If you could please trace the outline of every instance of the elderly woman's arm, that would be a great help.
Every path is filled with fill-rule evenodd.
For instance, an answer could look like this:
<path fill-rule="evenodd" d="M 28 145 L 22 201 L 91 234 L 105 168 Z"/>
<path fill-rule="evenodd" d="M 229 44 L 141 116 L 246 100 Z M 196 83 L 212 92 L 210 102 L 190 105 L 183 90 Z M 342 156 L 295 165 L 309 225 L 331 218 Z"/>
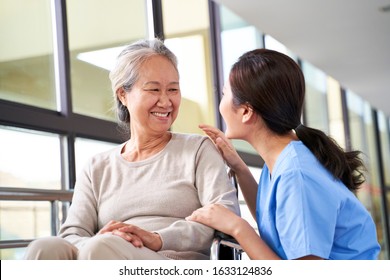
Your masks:
<path fill-rule="evenodd" d="M 86 182 L 90 181 L 86 167 L 79 176 L 79 183 L 76 183 L 71 206 L 69 209 L 67 218 L 65 222 L 61 227 L 59 232 L 59 236 L 67 240 L 79 248 L 90 238 L 95 235 L 95 233 L 97 226 L 97 203 L 91 187 Z"/>
<path fill-rule="evenodd" d="M 202 142 L 197 153 L 195 166 L 195 183 L 197 190 L 199 199 L 202 206 L 217 203 L 223 205 L 238 215 L 240 214 L 237 196 L 237 192 L 235 188 L 232 184 L 227 174 L 226 167 L 222 158 L 218 151 L 210 139 L 205 138 Z M 201 224 L 183 219 L 175 222 L 165 229 L 158 231 L 163 241 L 162 250 L 166 249 L 180 251 L 205 251 L 209 250 L 214 233 L 214 229 Z"/>

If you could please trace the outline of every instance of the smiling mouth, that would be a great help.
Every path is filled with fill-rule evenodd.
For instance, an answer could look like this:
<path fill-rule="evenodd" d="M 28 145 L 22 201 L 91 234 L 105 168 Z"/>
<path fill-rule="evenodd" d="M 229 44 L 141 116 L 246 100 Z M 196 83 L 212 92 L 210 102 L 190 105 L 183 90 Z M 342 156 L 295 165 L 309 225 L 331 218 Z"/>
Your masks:
<path fill-rule="evenodd" d="M 170 113 L 170 112 L 165 113 L 153 112 L 152 113 L 152 114 L 158 117 L 168 117 Z"/>

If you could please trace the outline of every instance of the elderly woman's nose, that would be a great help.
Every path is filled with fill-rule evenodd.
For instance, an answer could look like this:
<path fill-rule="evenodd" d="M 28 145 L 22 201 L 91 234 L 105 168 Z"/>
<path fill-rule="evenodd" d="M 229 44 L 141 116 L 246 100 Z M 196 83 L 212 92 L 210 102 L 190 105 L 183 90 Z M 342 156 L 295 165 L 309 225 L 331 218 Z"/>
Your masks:
<path fill-rule="evenodd" d="M 170 106 L 172 103 L 170 97 L 166 91 L 162 91 L 162 92 L 159 97 L 158 104 L 158 105 L 163 106 Z"/>

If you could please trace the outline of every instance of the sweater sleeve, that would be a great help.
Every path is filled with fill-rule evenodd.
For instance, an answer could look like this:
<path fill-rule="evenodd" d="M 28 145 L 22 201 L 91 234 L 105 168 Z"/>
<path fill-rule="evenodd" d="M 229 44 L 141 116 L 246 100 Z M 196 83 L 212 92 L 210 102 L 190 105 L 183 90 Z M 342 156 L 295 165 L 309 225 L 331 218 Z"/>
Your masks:
<path fill-rule="evenodd" d="M 235 213 L 239 215 L 239 208 L 236 189 L 233 187 L 227 174 L 226 167 L 221 156 L 209 138 L 204 138 L 197 152 L 195 160 L 195 184 L 198 194 L 199 200 L 202 206 L 214 203 L 218 203 L 223 205 Z M 205 253 L 209 252 L 210 247 L 214 233 L 214 229 L 203 225 L 199 223 L 183 220 L 179 220 L 163 230 L 158 231 L 163 241 L 163 245 L 162 250 L 189 251 L 196 251 Z"/>
<path fill-rule="evenodd" d="M 93 190 L 89 172 L 92 164 L 88 164 L 79 175 L 75 185 L 72 203 L 69 209 L 67 218 L 65 222 L 61 227 L 59 232 L 59 236 L 67 240 L 79 248 L 91 237 L 94 236 L 97 228 L 97 212 L 96 208 L 97 202 Z"/>

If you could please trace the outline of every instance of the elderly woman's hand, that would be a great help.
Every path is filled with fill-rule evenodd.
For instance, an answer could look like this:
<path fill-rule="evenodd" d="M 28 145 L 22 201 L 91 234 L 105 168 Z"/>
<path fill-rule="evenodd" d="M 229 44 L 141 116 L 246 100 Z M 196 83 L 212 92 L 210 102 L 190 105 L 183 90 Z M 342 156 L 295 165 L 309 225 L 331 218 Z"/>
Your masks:
<path fill-rule="evenodd" d="M 121 222 L 115 221 L 111 221 L 101 229 L 97 234 L 102 234 L 111 232 L 114 235 L 121 237 L 131 243 L 136 247 L 142 247 L 144 246 L 152 250 L 156 251 L 160 250 L 162 246 L 162 242 L 160 236 L 156 233 L 150 232 L 133 225 Z"/>
<path fill-rule="evenodd" d="M 121 236 L 124 234 L 138 237 L 142 242 L 144 246 L 154 251 L 158 251 L 161 249 L 162 245 L 162 241 L 160 235 L 154 232 L 147 231 L 136 226 L 129 224 L 128 224 L 123 227 L 119 228 L 117 233 L 113 233 Z"/>

